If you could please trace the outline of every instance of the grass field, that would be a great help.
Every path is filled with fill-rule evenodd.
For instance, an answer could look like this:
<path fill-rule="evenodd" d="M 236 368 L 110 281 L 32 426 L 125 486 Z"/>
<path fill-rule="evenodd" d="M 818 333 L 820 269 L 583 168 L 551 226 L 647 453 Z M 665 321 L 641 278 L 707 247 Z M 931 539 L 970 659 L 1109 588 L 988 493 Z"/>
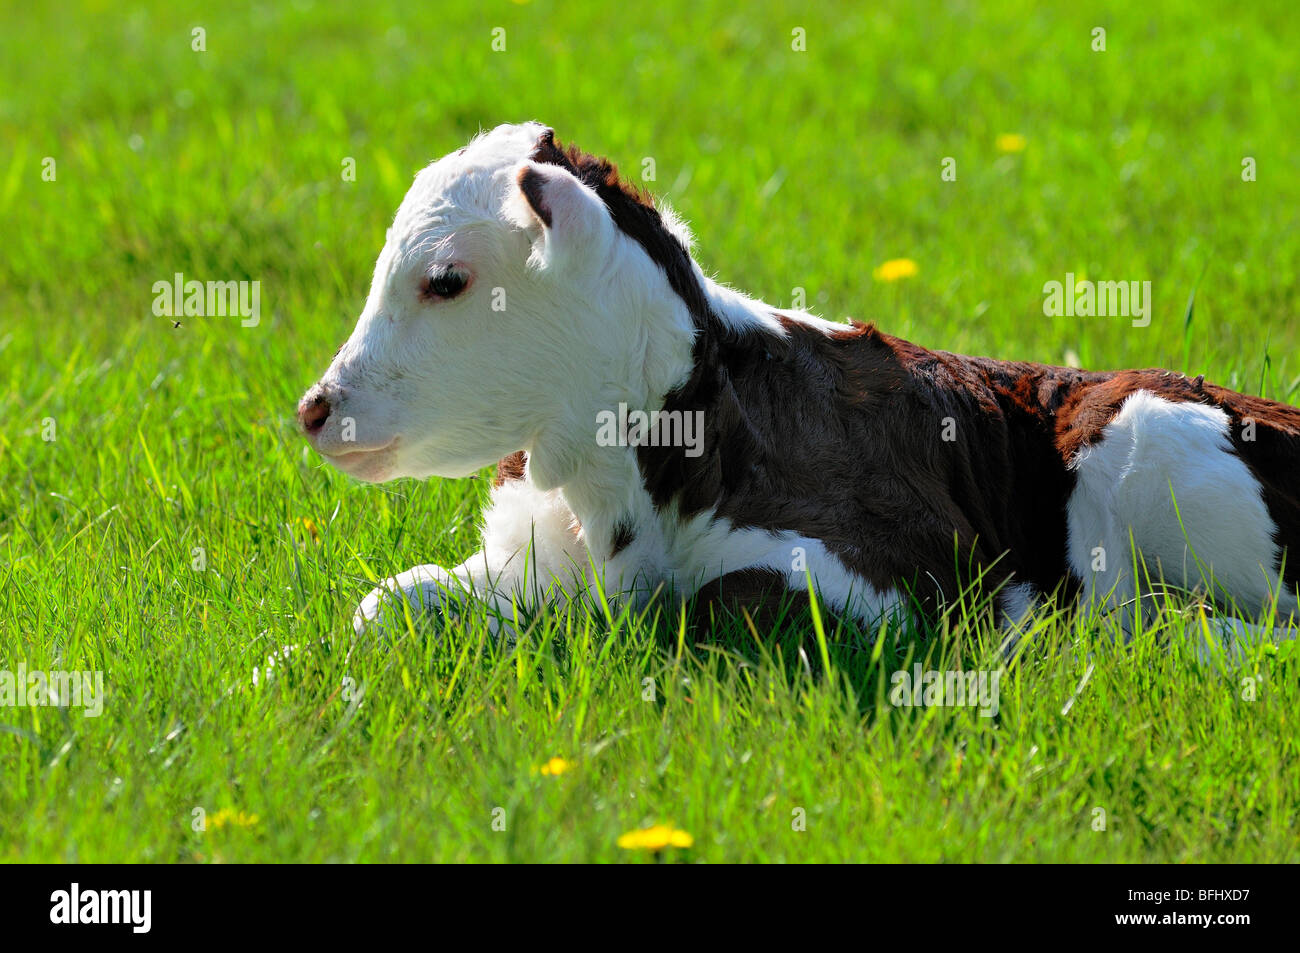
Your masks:
<path fill-rule="evenodd" d="M 1046 861 L 1297 861 L 1299 659 L 1289 648 L 1257 653 L 1235 668 L 1195 663 L 1185 633 L 1196 614 L 1176 604 L 1128 647 L 1115 647 L 1113 623 L 1041 612 L 1030 650 L 1003 674 L 996 718 L 969 707 L 895 707 L 887 697 L 896 670 L 1000 667 L 996 634 L 973 613 L 956 612 L 933 632 L 814 627 L 805 612 L 774 634 L 731 623 L 706 643 L 682 638 L 674 619 L 543 613 L 513 653 L 492 643 L 481 615 L 446 633 L 353 641 L 349 617 L 373 577 L 429 561 L 453 566 L 472 552 L 487 479 L 363 486 L 322 465 L 294 431 L 293 406 L 352 328 L 392 214 L 417 168 L 499 122 L 537 118 L 634 172 L 654 158 L 654 189 L 693 223 L 704 267 L 770 302 L 789 305 L 800 287 L 821 316 L 870 319 L 921 344 L 964 352 L 1096 367 L 1164 366 L 1290 402 L 1299 387 L 1300 160 L 1294 132 L 1300 21 L 1289 2 L 1235 3 L 906 3 L 891 11 L 848 2 L 793 15 L 787 3 L 517 4 L 309 4 L 66 4 L 7 4 L 0 40 L 0 669 L 102 671 L 103 715 L 38 706 L 0 707 L 0 858 L 12 861 Z M 1152 282 L 1152 322 L 1044 316 L 1042 286 L 1067 275 Z M 174 276 L 261 282 L 262 320 L 155 317 L 152 284 Z M 694 845 L 657 854 L 618 847 L 620 834 L 660 821 L 690 834 Z M 896 257 L 917 262 L 915 277 L 886 283 L 872 269 Z M 267 655 L 289 644 L 311 647 L 252 684 Z"/>

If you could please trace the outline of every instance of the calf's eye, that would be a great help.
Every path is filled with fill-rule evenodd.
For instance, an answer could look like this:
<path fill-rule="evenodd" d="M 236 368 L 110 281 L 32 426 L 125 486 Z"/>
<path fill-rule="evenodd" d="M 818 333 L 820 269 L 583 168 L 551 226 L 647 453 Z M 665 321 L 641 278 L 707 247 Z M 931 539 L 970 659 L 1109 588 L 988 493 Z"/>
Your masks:
<path fill-rule="evenodd" d="M 462 270 L 454 266 L 448 266 L 439 269 L 426 278 L 423 290 L 426 297 L 436 299 L 448 300 L 456 297 L 463 292 L 468 283 L 468 275 Z"/>

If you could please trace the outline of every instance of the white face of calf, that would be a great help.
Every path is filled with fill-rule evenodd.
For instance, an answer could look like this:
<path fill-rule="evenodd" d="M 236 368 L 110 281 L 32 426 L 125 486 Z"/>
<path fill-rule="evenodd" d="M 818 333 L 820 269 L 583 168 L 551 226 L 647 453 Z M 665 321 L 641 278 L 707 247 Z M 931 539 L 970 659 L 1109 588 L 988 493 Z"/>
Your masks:
<path fill-rule="evenodd" d="M 597 195 L 565 169 L 528 160 L 545 127 L 534 123 L 499 127 L 423 170 L 402 202 L 378 260 L 369 296 L 353 333 L 299 405 L 299 418 L 311 444 L 332 464 L 360 479 L 378 482 L 402 476 L 464 476 L 518 449 L 529 449 L 538 435 L 578 410 L 582 395 L 597 389 L 608 370 L 602 367 L 634 332 L 606 319 L 616 256 L 631 254 Z"/>

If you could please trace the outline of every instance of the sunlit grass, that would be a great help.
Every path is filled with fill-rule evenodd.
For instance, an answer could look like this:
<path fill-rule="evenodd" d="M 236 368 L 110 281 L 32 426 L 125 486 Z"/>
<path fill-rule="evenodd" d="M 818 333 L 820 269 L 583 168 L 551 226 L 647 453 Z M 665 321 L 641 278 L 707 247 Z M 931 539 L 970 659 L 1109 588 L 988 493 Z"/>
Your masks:
<path fill-rule="evenodd" d="M 472 552 L 487 479 L 361 486 L 322 466 L 293 431 L 292 408 L 351 328 L 392 213 L 418 167 L 496 122 L 536 118 L 634 173 L 655 158 L 654 188 L 692 222 L 704 267 L 780 306 L 797 296 L 826 318 L 856 317 L 941 349 L 1100 367 L 1164 365 L 1253 393 L 1296 399 L 1300 167 L 1289 123 L 1300 37 L 1285 4 L 1117 4 L 1102 12 L 1027 4 L 832 5 L 805 17 L 783 4 L 572 8 L 550 3 L 402 7 L 381 3 L 141 8 L 31 4 L 4 13 L 0 56 L 0 668 L 103 670 L 107 695 L 102 717 L 41 707 L 0 708 L 0 858 L 46 860 L 734 860 L 1235 861 L 1296 859 L 1298 663 L 1290 646 L 1200 662 L 1195 599 L 1164 601 L 1126 644 L 1117 618 L 1041 609 L 1009 663 L 984 605 L 958 605 L 929 632 L 897 624 L 856 628 L 797 604 L 775 633 L 729 618 L 706 640 L 666 612 L 643 616 L 614 607 L 546 611 L 525 620 L 515 649 L 497 644 L 485 609 L 386 641 L 352 637 L 350 615 L 375 578 L 426 561 L 453 566 Z M 1065 276 L 1153 281 L 1153 323 L 1044 316 L 1042 285 Z M 262 281 L 263 321 L 155 318 L 151 286 L 180 272 L 191 278 Z M 998 710 L 891 705 L 891 679 L 919 662 L 926 670 L 1002 670 Z M 619 837 L 649 829 L 684 846 L 623 850 Z M 492 27 L 507 29 L 507 52 L 491 52 Z M 1105 54 L 1089 47 L 1095 25 L 1109 31 Z M 1258 159 L 1257 181 L 1241 181 L 1244 156 Z M 806 28 L 807 51 L 791 50 L 792 28 Z M 206 28 L 206 53 L 191 50 L 194 27 Z M 940 178 L 944 157 L 956 158 L 956 181 Z"/>

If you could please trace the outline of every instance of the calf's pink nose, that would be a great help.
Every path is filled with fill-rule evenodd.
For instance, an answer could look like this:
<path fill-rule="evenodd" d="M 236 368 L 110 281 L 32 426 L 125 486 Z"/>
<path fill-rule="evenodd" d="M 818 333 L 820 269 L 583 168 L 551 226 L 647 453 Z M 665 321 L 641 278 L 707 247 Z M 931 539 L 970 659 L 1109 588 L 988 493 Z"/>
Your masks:
<path fill-rule="evenodd" d="M 304 399 L 299 404 L 297 413 L 300 425 L 305 433 L 312 435 L 316 434 L 323 427 L 331 412 L 329 401 L 322 395 L 318 394 Z"/>

